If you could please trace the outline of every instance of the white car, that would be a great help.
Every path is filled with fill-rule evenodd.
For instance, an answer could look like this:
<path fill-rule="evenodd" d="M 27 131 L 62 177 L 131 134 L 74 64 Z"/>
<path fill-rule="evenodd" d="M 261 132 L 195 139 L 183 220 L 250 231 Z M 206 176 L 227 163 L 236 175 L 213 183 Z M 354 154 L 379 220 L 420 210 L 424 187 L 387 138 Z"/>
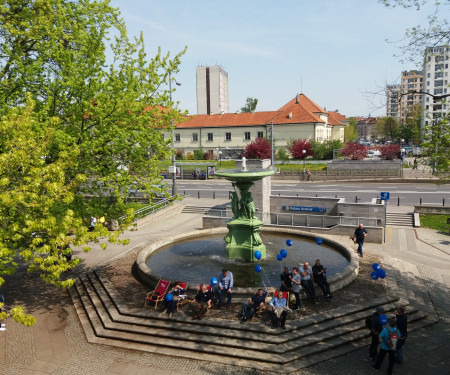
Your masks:
<path fill-rule="evenodd" d="M 368 152 L 368 156 L 369 158 L 373 158 L 375 157 L 377 158 L 381 156 L 381 152 L 377 150 L 369 150 Z"/>

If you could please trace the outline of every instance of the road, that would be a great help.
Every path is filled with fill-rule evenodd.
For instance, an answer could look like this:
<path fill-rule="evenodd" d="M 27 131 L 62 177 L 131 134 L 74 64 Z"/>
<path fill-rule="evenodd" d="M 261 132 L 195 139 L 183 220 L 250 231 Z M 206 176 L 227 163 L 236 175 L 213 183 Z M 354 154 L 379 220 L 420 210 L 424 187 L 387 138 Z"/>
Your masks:
<path fill-rule="evenodd" d="M 369 202 L 374 198 L 378 198 L 381 192 L 390 192 L 390 205 L 409 206 L 419 204 L 422 199 L 422 204 L 436 204 L 450 206 L 450 185 L 439 185 L 428 183 L 373 183 L 351 182 L 316 183 L 280 182 L 276 181 L 272 183 L 272 195 L 319 197 L 344 197 L 349 202 L 359 202 L 357 203 Z M 231 183 L 224 181 L 177 181 L 178 193 L 189 195 L 193 197 L 198 196 L 208 198 L 228 198 L 228 192 L 232 190 Z"/>

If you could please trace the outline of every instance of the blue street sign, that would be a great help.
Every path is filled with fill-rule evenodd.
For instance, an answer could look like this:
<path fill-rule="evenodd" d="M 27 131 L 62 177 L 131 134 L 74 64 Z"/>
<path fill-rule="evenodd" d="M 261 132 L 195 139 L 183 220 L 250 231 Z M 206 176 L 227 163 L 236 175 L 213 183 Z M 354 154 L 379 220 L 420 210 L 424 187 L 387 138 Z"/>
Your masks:
<path fill-rule="evenodd" d="M 315 207 L 295 206 L 282 206 L 282 210 L 287 211 L 292 211 L 311 212 L 317 212 L 324 213 L 326 212 L 326 208 L 324 207 Z"/>
<path fill-rule="evenodd" d="M 389 200 L 390 196 L 390 193 L 388 192 L 381 192 L 380 195 L 380 199 L 383 200 Z"/>

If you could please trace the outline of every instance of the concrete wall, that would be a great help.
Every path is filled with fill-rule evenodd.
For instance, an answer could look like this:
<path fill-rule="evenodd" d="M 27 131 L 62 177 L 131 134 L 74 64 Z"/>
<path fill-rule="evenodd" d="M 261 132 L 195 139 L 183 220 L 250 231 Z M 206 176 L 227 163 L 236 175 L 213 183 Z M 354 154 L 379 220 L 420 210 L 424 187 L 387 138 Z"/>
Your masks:
<path fill-rule="evenodd" d="M 293 214 L 303 214 L 326 215 L 332 215 L 337 216 L 338 214 L 337 205 L 341 198 L 307 197 L 281 196 L 277 196 L 273 195 L 270 198 L 270 212 L 286 213 Z M 317 207 L 326 208 L 326 213 L 314 212 L 299 212 L 283 211 L 282 208 L 284 206 L 296 206 L 313 207 Z"/>
<path fill-rule="evenodd" d="M 336 170 L 353 170 L 357 171 L 364 170 L 389 170 L 390 172 L 397 171 L 400 176 L 401 170 L 401 160 L 390 160 L 372 159 L 370 160 L 334 160 L 327 163 L 327 169 L 331 171 Z"/>
<path fill-rule="evenodd" d="M 337 211 L 337 216 L 350 216 L 355 217 L 377 219 L 377 226 L 384 226 L 385 213 L 385 209 L 384 204 L 378 204 L 356 203 L 347 203 L 343 202 L 338 204 Z"/>
<path fill-rule="evenodd" d="M 414 207 L 414 211 L 415 213 L 424 214 L 429 214 L 450 215 L 450 208 L 449 206 L 435 205 L 415 205 Z"/>

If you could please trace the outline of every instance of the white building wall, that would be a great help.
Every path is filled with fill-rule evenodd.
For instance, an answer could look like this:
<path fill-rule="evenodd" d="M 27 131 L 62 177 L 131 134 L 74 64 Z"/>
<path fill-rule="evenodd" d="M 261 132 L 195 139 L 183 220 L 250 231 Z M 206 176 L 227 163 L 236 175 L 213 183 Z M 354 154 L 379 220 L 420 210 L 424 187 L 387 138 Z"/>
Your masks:
<path fill-rule="evenodd" d="M 423 74 L 423 91 L 433 95 L 443 95 L 448 93 L 450 80 L 449 82 L 450 47 L 442 47 L 436 47 L 428 48 L 425 54 Z M 449 110 L 448 106 L 442 99 L 435 99 L 429 95 L 422 95 L 422 122 L 421 126 L 423 130 L 427 125 L 431 125 L 436 119 L 439 119 L 447 115 Z"/>
<path fill-rule="evenodd" d="M 224 69 L 219 66 L 198 66 L 196 70 L 197 98 L 197 114 L 212 114 L 229 113 L 228 73 Z M 209 75 L 209 112 L 208 109 L 208 73 Z"/>

